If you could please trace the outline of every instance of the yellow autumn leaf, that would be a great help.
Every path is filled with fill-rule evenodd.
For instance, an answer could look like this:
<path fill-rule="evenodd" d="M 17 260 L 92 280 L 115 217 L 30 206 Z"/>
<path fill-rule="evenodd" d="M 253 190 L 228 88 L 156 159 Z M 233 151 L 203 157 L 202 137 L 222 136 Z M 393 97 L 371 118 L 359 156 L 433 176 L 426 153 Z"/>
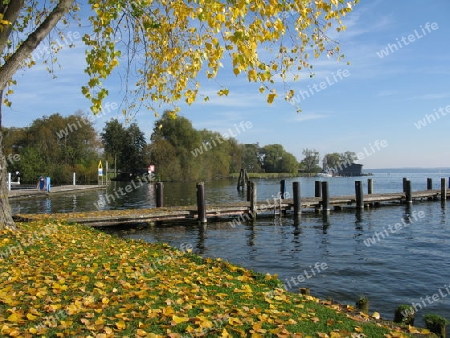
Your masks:
<path fill-rule="evenodd" d="M 35 320 L 37 317 L 38 319 L 38 317 L 30 313 L 26 313 L 28 314 L 26 316 L 28 320 Z"/>
<path fill-rule="evenodd" d="M 378 312 L 374 312 L 372 315 L 372 318 L 379 320 L 381 317 L 379 313 Z"/>
<path fill-rule="evenodd" d="M 267 102 L 268 104 L 272 104 L 275 98 L 276 97 L 278 96 L 274 93 L 269 93 L 271 94 L 268 94 L 267 98 Z"/>
<path fill-rule="evenodd" d="M 173 322 L 177 324 L 189 321 L 189 317 L 181 317 L 174 315 L 172 317 Z"/>
<path fill-rule="evenodd" d="M 118 328 L 116 329 L 123 330 L 126 328 L 126 323 L 122 320 L 120 321 L 115 323 L 115 326 Z"/>
<path fill-rule="evenodd" d="M 21 319 L 21 318 L 17 313 L 13 312 L 7 319 L 8 321 L 13 322 L 15 323 L 20 321 Z"/>

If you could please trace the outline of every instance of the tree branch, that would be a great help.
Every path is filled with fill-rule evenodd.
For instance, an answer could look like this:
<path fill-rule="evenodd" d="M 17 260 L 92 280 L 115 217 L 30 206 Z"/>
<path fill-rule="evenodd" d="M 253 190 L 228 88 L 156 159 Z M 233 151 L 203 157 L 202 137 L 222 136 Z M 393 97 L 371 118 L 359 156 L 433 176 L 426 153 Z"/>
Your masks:
<path fill-rule="evenodd" d="M 43 40 L 57 24 L 64 14 L 68 13 L 75 0 L 60 0 L 56 6 L 38 28 L 27 37 L 27 38 L 14 53 L 5 63 L 0 69 L 0 90 L 3 90 L 8 82 L 25 61 Z"/>
<path fill-rule="evenodd" d="M 13 26 L 20 12 L 24 5 L 25 0 L 15 0 L 17 1 L 12 1 L 6 5 L 0 5 L 0 13 L 4 14 L 3 19 L 4 20 L 11 22 L 11 24 L 3 26 L 3 29 L 0 33 L 0 53 L 3 53 L 10 34 Z"/>

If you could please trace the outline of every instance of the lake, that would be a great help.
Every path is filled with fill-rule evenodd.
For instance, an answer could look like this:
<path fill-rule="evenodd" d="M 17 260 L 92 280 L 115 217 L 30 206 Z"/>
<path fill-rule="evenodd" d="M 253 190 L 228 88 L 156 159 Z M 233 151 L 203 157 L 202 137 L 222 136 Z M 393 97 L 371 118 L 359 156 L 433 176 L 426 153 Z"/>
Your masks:
<path fill-rule="evenodd" d="M 162 224 L 107 231 L 126 238 L 141 239 L 150 242 L 165 242 L 176 247 L 191 245 L 195 252 L 205 257 L 220 257 L 233 263 L 264 273 L 277 274 L 289 291 L 297 292 L 300 287 L 309 287 L 313 295 L 353 305 L 362 294 L 370 298 L 370 312 L 377 311 L 386 319 L 392 319 L 396 307 L 401 304 L 412 304 L 419 310 L 415 324 L 423 326 L 422 315 L 428 313 L 436 313 L 450 319 L 450 254 L 450 213 L 448 203 L 421 201 L 410 206 L 396 205 L 361 211 L 351 210 L 332 212 L 327 216 L 313 213 L 303 213 L 299 221 L 295 221 L 289 216 L 282 218 L 276 217 L 260 218 L 253 222 L 232 227 L 226 222 L 213 222 L 203 226 L 196 224 Z M 83 211 L 96 210 L 96 205 L 107 193 L 116 198 L 105 205 L 102 209 L 147 208 L 155 207 L 155 192 L 152 184 L 136 188 L 124 196 L 114 193 L 127 183 L 115 183 L 103 190 L 33 199 L 11 201 L 14 213 L 29 213 Z M 432 172 L 423 170 L 404 172 L 397 170 L 373 171 L 374 192 L 400 192 L 402 188 L 402 178 L 407 177 L 411 180 L 413 190 L 426 190 L 426 177 L 433 178 L 433 188 L 440 189 L 440 177 L 450 177 L 450 170 Z M 367 177 L 351 178 L 287 178 L 287 191 L 292 195 L 292 181 L 300 181 L 302 196 L 307 197 L 314 196 L 314 181 L 327 179 L 331 196 L 354 194 L 354 180 L 362 180 L 367 191 Z M 245 200 L 245 194 L 236 190 L 236 180 L 223 180 L 204 183 L 207 204 Z M 195 205 L 196 197 L 195 183 L 164 183 L 165 205 Z M 256 179 L 259 200 L 272 199 L 279 191 L 279 179 Z"/>

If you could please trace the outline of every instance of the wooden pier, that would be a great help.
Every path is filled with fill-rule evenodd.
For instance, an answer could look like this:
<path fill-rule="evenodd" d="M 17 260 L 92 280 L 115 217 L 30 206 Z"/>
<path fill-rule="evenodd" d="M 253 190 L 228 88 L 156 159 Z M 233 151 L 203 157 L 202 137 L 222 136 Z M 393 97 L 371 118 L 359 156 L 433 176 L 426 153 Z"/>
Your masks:
<path fill-rule="evenodd" d="M 285 180 L 280 181 L 280 194 L 271 200 L 257 201 L 256 186 L 254 182 L 250 182 L 249 196 L 248 201 L 214 205 L 205 205 L 204 183 L 197 184 L 197 205 L 191 206 L 185 206 L 163 207 L 163 183 L 157 183 L 158 186 L 156 200 L 158 207 L 145 209 L 109 210 L 102 210 L 90 212 L 61 213 L 49 214 L 18 214 L 14 216 L 15 220 L 26 222 L 35 220 L 52 219 L 89 225 L 95 227 L 100 227 L 130 224 L 177 221 L 191 221 L 203 223 L 210 221 L 228 221 L 232 224 L 238 224 L 262 216 L 297 217 L 303 212 L 318 212 L 327 213 L 332 210 L 355 209 L 361 209 L 396 204 L 409 204 L 419 201 L 440 200 L 443 204 L 450 195 L 446 183 L 446 179 L 441 179 L 441 189 L 433 190 L 429 184 L 428 190 L 411 192 L 411 185 L 407 179 L 404 188 L 406 192 L 375 194 L 371 193 L 363 194 L 361 181 L 355 181 L 355 195 L 343 196 L 328 196 L 328 182 L 317 182 L 321 189 L 316 189 L 316 197 L 301 198 L 299 181 L 293 183 L 294 196 L 290 198 L 282 198 L 289 197 L 285 190 Z M 369 192 L 373 191 L 373 182 L 369 181 Z"/>

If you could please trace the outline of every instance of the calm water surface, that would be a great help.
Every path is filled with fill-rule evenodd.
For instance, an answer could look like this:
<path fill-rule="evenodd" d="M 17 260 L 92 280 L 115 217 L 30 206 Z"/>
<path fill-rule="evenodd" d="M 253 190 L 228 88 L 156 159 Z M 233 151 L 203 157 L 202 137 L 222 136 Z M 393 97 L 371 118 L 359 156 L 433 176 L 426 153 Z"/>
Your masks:
<path fill-rule="evenodd" d="M 332 213 L 327 217 L 308 213 L 304 213 L 299 221 L 293 221 L 290 217 L 280 218 L 261 218 L 252 223 L 239 225 L 233 228 L 227 222 L 213 223 L 203 226 L 196 224 L 169 224 L 140 227 L 129 230 L 113 230 L 114 233 L 127 238 L 142 239 L 149 242 L 165 242 L 179 248 L 182 244 L 191 244 L 195 252 L 206 257 L 220 257 L 236 264 L 264 273 L 277 274 L 290 291 L 297 292 L 299 287 L 309 287 L 314 295 L 324 298 L 329 297 L 342 303 L 353 304 L 360 295 L 367 295 L 370 300 L 370 310 L 380 312 L 385 319 L 392 319 L 395 308 L 400 304 L 415 304 L 418 309 L 417 324 L 423 326 L 422 315 L 428 313 L 437 313 L 450 319 L 450 250 L 450 204 L 446 203 L 422 201 L 408 207 L 401 205 L 390 206 L 359 212 L 352 210 Z M 60 212 L 96 210 L 95 203 L 108 193 L 111 197 L 119 186 L 110 186 L 107 191 L 97 191 L 40 199 L 12 201 L 13 212 Z M 426 190 L 426 177 L 432 177 L 434 189 L 440 188 L 440 177 L 450 177 L 449 172 L 437 173 L 374 173 L 374 192 L 399 192 L 402 188 L 402 177 L 411 178 L 413 190 Z M 103 208 L 112 209 L 154 207 L 154 189 L 152 185 L 145 185 L 111 202 Z M 234 179 L 205 183 L 207 202 L 211 204 L 230 201 L 245 200 L 245 196 L 237 192 Z M 195 204 L 195 184 L 165 183 L 165 205 Z M 330 195 L 354 194 L 354 178 L 330 178 Z M 256 180 L 259 200 L 271 199 L 279 191 L 279 180 Z M 300 178 L 302 196 L 313 196 L 315 178 Z M 311 268 L 316 262 L 327 267 L 311 277 Z M 400 223 L 407 225 L 395 233 L 389 232 L 389 225 Z M 287 183 L 289 194 L 294 179 L 290 179 Z M 383 239 L 380 235 L 385 229 L 388 234 Z M 432 301 L 433 294 L 438 294 L 438 300 Z M 302 276 L 305 280 L 300 283 L 296 278 Z M 374 244 L 367 243 L 368 238 L 373 238 Z M 379 232 L 379 241 L 375 236 Z"/>

